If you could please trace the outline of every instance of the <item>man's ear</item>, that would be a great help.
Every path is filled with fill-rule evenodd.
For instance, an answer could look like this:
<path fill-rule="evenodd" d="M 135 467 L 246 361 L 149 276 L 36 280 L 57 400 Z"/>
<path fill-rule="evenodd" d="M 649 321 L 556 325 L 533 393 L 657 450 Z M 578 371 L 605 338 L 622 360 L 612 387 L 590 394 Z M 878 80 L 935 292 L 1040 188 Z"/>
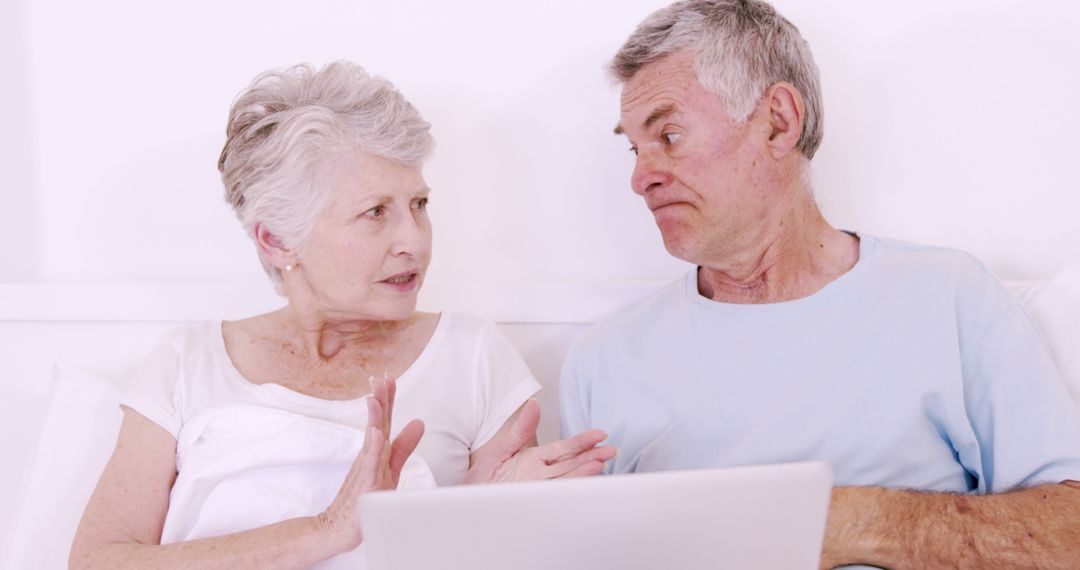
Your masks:
<path fill-rule="evenodd" d="M 293 251 L 285 247 L 283 243 L 279 237 L 270 232 L 268 228 L 261 222 L 257 222 L 254 228 L 254 238 L 258 248 L 264 259 L 279 270 L 284 270 L 287 265 L 296 265 L 296 256 Z"/>
<path fill-rule="evenodd" d="M 768 114 L 769 125 L 771 130 L 768 142 L 768 146 L 773 157 L 777 159 L 782 158 L 795 149 L 801 137 L 805 120 L 805 104 L 801 95 L 794 86 L 786 82 L 778 82 L 767 89 L 763 97 L 762 103 Z"/>

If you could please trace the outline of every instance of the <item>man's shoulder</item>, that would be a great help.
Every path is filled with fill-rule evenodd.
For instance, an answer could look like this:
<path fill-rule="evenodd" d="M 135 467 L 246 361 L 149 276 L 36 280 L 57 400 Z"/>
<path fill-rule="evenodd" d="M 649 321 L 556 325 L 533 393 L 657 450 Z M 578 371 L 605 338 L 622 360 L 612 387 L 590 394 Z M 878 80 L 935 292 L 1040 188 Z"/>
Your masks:
<path fill-rule="evenodd" d="M 954 273 L 960 271 L 985 271 L 983 264 L 973 255 L 960 249 L 878 237 L 866 237 L 875 241 L 881 263 L 887 267 L 891 266 L 901 268 L 916 267 L 923 271 L 933 270 L 949 273 Z"/>
<path fill-rule="evenodd" d="M 874 265 L 879 274 L 891 281 L 903 281 L 908 279 L 936 283 L 951 289 L 967 289 L 974 286 L 981 287 L 1003 288 L 999 281 L 979 259 L 970 253 L 959 249 L 884 238 L 865 237 L 875 241 L 875 260 Z"/>
<path fill-rule="evenodd" d="M 602 351 L 607 347 L 624 346 L 644 334 L 652 334 L 663 325 L 662 321 L 678 318 L 676 307 L 686 301 L 686 280 L 691 277 L 685 274 L 676 280 L 662 287 L 645 298 L 624 307 L 597 322 L 578 338 L 571 350 L 571 356 Z"/>
<path fill-rule="evenodd" d="M 919 300 L 937 299 L 952 305 L 961 319 L 974 319 L 981 322 L 983 315 L 997 316 L 1014 308 L 1019 303 L 1008 289 L 980 260 L 970 253 L 954 248 L 926 245 L 896 240 L 877 239 L 875 268 L 878 282 L 881 287 L 895 291 L 901 290 Z"/>

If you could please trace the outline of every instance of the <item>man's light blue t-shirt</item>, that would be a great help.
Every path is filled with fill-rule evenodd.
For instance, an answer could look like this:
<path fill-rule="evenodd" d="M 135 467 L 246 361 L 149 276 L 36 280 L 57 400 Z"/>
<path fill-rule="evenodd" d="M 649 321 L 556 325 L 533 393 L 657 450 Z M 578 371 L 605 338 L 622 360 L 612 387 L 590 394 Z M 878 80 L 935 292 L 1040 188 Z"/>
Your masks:
<path fill-rule="evenodd" d="M 809 297 L 789 302 L 758 305 L 725 304 L 699 295 L 696 271 L 591 330 L 572 350 L 562 370 L 561 397 L 563 436 L 594 428 L 604 429 L 619 452 L 606 471 L 624 473 L 824 459 L 833 465 L 837 485 L 869 485 L 936 491 L 984 493 L 1080 477 L 1080 418 L 1036 329 L 1022 307 L 978 261 L 962 252 L 861 236 L 860 259 L 850 271 Z"/>

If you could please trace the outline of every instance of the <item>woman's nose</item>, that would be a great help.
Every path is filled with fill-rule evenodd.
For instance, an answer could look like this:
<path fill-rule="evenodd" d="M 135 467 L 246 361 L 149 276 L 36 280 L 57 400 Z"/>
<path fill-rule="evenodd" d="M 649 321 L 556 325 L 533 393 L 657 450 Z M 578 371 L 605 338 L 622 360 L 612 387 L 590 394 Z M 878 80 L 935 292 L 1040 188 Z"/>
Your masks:
<path fill-rule="evenodd" d="M 401 217 L 396 227 L 393 254 L 398 255 L 404 254 L 415 257 L 421 257 L 430 250 L 431 238 L 430 225 L 426 219 L 416 215 L 410 210 L 409 214 Z"/>

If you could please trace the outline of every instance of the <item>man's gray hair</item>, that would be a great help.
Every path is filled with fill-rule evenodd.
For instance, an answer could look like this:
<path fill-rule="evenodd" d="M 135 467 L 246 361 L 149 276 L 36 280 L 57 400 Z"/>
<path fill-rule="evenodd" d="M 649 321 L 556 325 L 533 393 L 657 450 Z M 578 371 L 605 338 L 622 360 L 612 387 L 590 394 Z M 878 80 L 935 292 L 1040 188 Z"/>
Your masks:
<path fill-rule="evenodd" d="M 318 183 L 317 167 L 337 150 L 354 148 L 417 168 L 430 155 L 433 145 L 429 124 L 389 81 L 369 74 L 357 64 L 339 60 L 316 70 L 305 64 L 260 74 L 232 103 L 226 130 L 227 138 L 217 165 L 225 188 L 225 197 L 248 233 L 254 238 L 254 226 L 260 222 L 287 247 L 294 248 L 303 243 L 329 199 L 323 185 Z M 283 293 L 280 271 L 268 263 L 260 254 L 260 260 L 278 292 Z"/>
<path fill-rule="evenodd" d="M 761 0 L 683 0 L 657 11 L 644 20 L 620 49 L 609 66 L 611 74 L 621 82 L 626 82 L 645 66 L 669 54 L 689 48 L 695 51 L 694 66 L 699 81 L 705 89 L 718 95 L 733 119 L 740 122 L 748 119 L 766 90 L 774 84 L 783 81 L 791 83 L 803 97 L 806 109 L 804 126 L 797 147 L 809 160 L 813 157 L 823 138 L 823 111 L 819 75 L 808 44 L 794 25 L 781 15 L 769 4 Z"/>

